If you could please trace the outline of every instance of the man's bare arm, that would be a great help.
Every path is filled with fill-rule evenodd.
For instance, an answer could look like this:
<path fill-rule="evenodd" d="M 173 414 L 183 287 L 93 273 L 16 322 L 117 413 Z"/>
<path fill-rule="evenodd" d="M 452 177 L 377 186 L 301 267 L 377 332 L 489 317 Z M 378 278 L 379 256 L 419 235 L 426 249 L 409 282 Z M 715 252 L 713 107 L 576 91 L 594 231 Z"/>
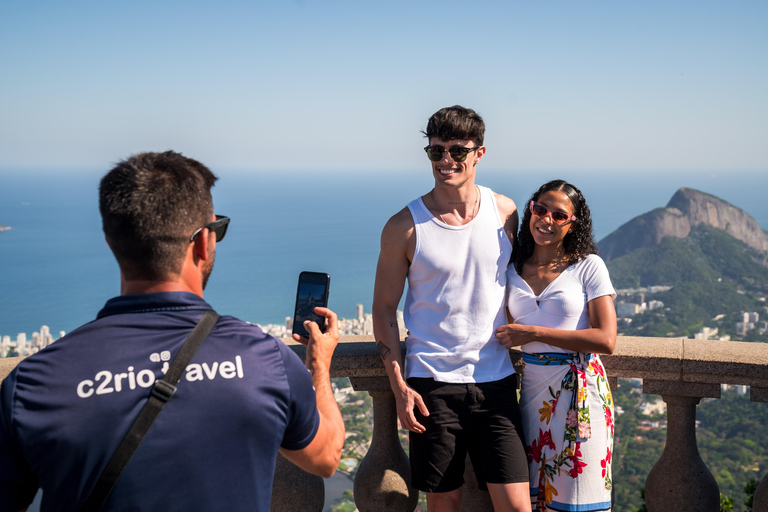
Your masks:
<path fill-rule="evenodd" d="M 306 357 L 306 366 L 310 371 L 315 390 L 317 407 L 320 418 L 320 424 L 316 435 L 307 447 L 299 450 L 291 450 L 280 448 L 280 453 L 295 464 L 306 471 L 328 478 L 333 475 L 338 466 L 345 437 L 345 429 L 342 416 L 333 395 L 330 379 L 330 367 L 332 355 L 339 338 L 337 316 L 330 309 L 317 307 L 315 312 L 326 317 L 327 332 L 322 333 L 315 322 L 306 322 L 305 325 L 310 335 L 309 339 L 294 334 L 294 338 L 307 346 Z"/>
<path fill-rule="evenodd" d="M 425 427 L 417 421 L 412 410 L 417 406 L 422 414 L 429 415 L 420 395 L 407 385 L 403 376 L 404 365 L 396 314 L 398 305 L 404 289 L 407 273 L 415 247 L 415 238 L 413 221 L 407 207 L 391 218 L 383 230 L 381 238 L 381 250 L 377 266 L 373 305 L 373 319 L 374 335 L 377 341 L 377 347 L 383 360 L 397 404 L 397 410 L 401 425 L 405 429 L 416 432 L 423 432 Z"/>
<path fill-rule="evenodd" d="M 500 218 L 503 224 L 510 241 L 514 246 L 514 241 L 517 234 L 519 218 L 518 217 L 518 210 L 513 200 L 500 194 L 495 193 L 495 197 Z"/>

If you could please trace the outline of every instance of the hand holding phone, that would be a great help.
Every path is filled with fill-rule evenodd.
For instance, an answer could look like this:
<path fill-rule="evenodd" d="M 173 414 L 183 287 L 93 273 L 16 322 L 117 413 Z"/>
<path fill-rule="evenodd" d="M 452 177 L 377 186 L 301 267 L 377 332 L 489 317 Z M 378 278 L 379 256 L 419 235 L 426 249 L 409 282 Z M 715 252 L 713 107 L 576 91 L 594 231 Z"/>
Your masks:
<path fill-rule="evenodd" d="M 305 271 L 300 273 L 297 290 L 294 312 L 292 333 L 301 336 L 310 337 L 303 323 L 308 320 L 316 322 L 319 326 L 322 332 L 325 332 L 325 317 L 317 314 L 314 310 L 317 307 L 327 307 L 329 291 L 330 278 L 328 274 L 315 272 L 309 272 Z"/>

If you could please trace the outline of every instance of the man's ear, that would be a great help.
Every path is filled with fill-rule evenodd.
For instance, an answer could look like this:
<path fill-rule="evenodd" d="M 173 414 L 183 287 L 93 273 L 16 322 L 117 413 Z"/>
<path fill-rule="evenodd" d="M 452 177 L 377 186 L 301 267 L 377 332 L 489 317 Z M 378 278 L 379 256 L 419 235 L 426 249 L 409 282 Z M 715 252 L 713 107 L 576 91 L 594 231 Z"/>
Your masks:
<path fill-rule="evenodd" d="M 486 147 L 485 146 L 481 146 L 475 153 L 474 165 L 478 165 L 477 164 L 483 157 L 486 151 Z"/>
<path fill-rule="evenodd" d="M 210 231 L 208 228 L 204 228 L 198 235 L 195 239 L 194 243 L 193 252 L 195 257 L 201 260 L 207 260 L 209 256 L 208 251 L 209 239 Z"/>

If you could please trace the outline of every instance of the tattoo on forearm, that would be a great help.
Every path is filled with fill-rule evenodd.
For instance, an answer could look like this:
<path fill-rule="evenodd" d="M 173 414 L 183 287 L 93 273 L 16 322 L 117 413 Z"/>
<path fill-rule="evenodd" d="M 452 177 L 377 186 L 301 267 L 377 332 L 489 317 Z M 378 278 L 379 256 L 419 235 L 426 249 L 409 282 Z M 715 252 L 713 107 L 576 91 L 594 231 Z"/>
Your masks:
<path fill-rule="evenodd" d="M 387 357 L 391 351 L 390 350 L 381 340 L 377 341 L 377 348 L 380 353 L 382 360 L 386 360 Z"/>
<path fill-rule="evenodd" d="M 398 326 L 397 322 L 390 322 L 390 327 L 398 327 Z"/>

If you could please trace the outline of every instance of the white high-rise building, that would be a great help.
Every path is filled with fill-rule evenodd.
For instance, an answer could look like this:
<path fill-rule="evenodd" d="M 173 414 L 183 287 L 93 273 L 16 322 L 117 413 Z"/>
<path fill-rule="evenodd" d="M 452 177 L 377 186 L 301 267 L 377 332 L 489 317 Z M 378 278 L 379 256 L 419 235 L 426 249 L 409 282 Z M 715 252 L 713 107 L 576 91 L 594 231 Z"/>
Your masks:
<path fill-rule="evenodd" d="M 373 324 L 372 315 L 370 314 L 366 314 L 364 315 L 363 326 L 363 334 L 368 335 L 372 335 L 373 333 Z"/>
<path fill-rule="evenodd" d="M 16 344 L 16 348 L 17 352 L 21 353 L 24 348 L 25 350 L 27 341 L 26 337 L 26 333 L 19 333 L 17 336 Z"/>
<path fill-rule="evenodd" d="M 49 327 L 46 325 L 42 325 L 40 332 L 40 343 L 39 347 L 42 348 L 49 346 L 53 341 L 50 331 Z"/>
<path fill-rule="evenodd" d="M 746 324 L 749 323 L 755 323 L 759 321 L 759 314 L 756 312 L 743 312 L 741 316 L 742 318 L 742 322 Z"/>
<path fill-rule="evenodd" d="M 364 309 L 362 304 L 356 304 L 356 318 L 361 321 L 365 320 L 364 319 Z"/>

